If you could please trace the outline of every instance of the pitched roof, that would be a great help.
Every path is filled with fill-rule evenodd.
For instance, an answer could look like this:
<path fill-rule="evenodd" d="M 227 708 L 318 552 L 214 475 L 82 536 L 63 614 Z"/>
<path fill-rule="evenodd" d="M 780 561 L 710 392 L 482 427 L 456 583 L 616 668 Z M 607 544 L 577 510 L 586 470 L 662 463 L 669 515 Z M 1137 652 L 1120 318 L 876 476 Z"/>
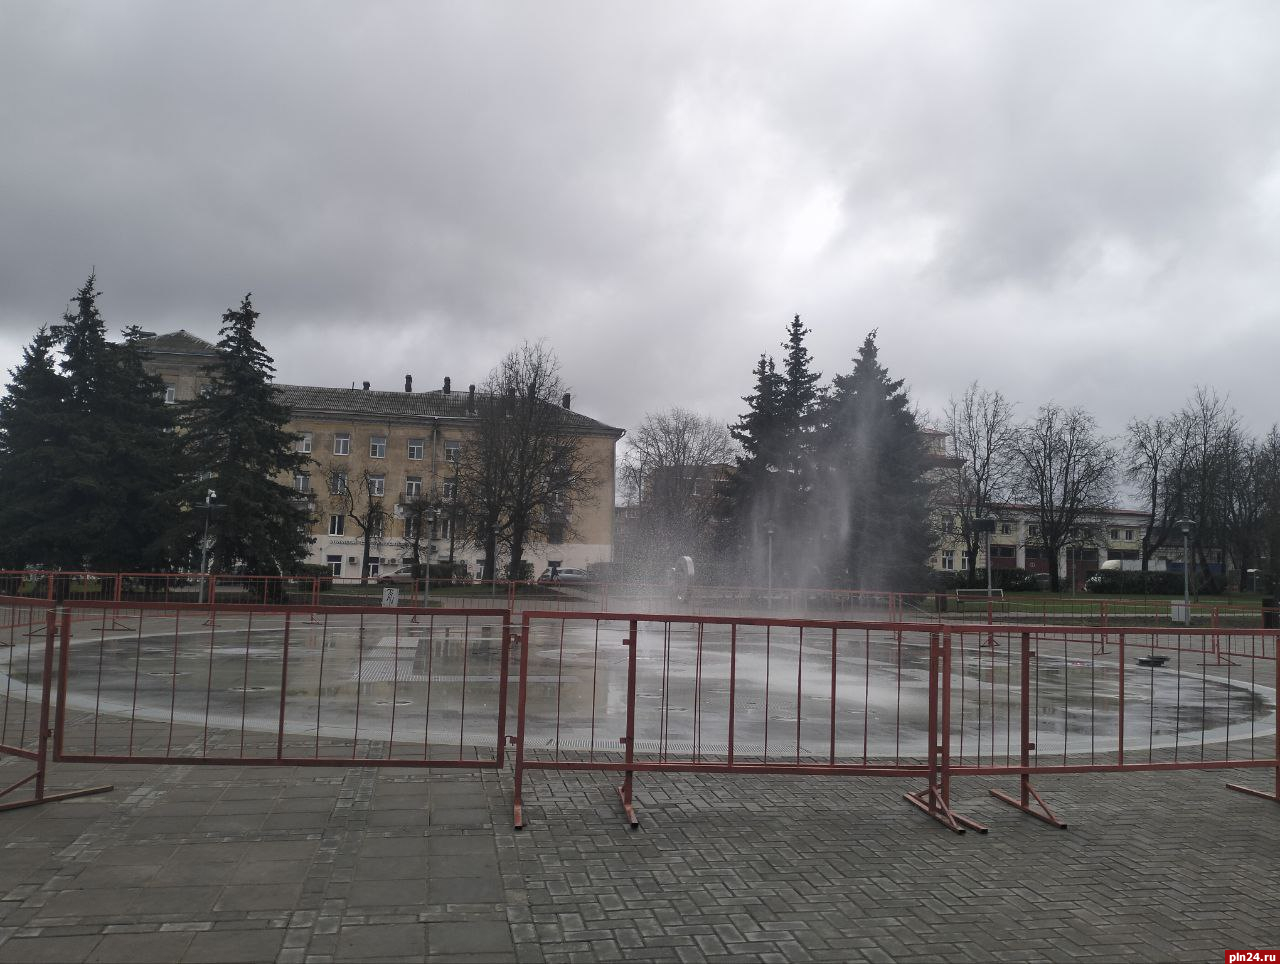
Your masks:
<path fill-rule="evenodd" d="M 277 384 L 285 404 L 296 413 L 383 417 L 474 419 L 475 415 L 467 410 L 469 393 L 456 391 L 399 392 Z M 579 433 L 622 436 L 623 431 L 576 412 L 554 406 L 567 427 Z M 477 393 L 477 399 L 488 398 L 484 393 Z"/>
<path fill-rule="evenodd" d="M 216 354 L 216 346 L 188 332 L 184 328 L 174 332 L 143 338 L 137 343 L 148 352 L 164 354 L 185 354 L 212 355 Z"/>

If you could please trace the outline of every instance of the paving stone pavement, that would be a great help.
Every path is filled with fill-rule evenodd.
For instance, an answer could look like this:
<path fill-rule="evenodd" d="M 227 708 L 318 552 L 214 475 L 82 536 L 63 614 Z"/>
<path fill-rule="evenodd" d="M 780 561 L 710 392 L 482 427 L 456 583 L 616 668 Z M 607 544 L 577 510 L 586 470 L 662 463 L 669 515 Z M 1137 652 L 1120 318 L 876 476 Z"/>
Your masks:
<path fill-rule="evenodd" d="M 960 810 L 992 826 L 990 835 L 951 835 L 900 800 L 909 785 L 897 780 L 686 776 L 638 777 L 639 831 L 623 824 L 608 776 L 534 772 L 526 780 L 526 830 L 512 831 L 510 771 L 132 766 L 55 768 L 51 789 L 112 781 L 115 792 L 0 814 L 0 961 L 142 962 L 519 961 L 1221 961 L 1223 949 L 1280 946 L 1280 806 L 1223 790 L 1228 779 L 1266 786 L 1268 771 L 1091 775 L 1045 779 L 1038 788 L 1072 826 L 1062 832 L 1020 815 L 987 796 L 983 781 L 964 781 L 954 793 Z M 12 783 L 23 770 L 12 760 L 0 765 L 0 787 Z"/>

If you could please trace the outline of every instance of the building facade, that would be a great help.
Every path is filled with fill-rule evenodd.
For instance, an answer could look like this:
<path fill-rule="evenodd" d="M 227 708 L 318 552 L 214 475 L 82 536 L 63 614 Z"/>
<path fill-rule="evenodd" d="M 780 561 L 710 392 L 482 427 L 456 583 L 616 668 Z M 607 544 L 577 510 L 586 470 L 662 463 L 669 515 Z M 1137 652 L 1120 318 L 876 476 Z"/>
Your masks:
<path fill-rule="evenodd" d="M 1139 560 L 1148 515 L 1140 510 L 1107 509 L 1090 516 L 1088 527 L 1083 527 L 1070 547 L 1064 549 L 1056 560 L 1051 560 L 1040 543 L 1035 507 L 1015 504 L 993 505 L 991 515 L 997 522 L 990 541 L 992 571 L 1020 569 L 1032 573 L 1047 573 L 1056 565 L 1059 577 L 1069 585 L 1078 585 L 1109 560 Z M 938 571 L 962 571 L 967 568 L 959 515 L 940 509 L 940 547 L 931 560 L 932 568 Z M 986 568 L 985 547 L 978 549 L 977 568 Z M 1160 550 L 1159 558 L 1180 558 L 1171 548 Z"/>
<path fill-rule="evenodd" d="M 414 542 L 420 547 L 420 561 L 461 563 L 471 575 L 479 575 L 483 549 L 467 542 L 457 527 L 454 497 L 459 460 L 477 423 L 476 387 L 455 392 L 448 377 L 438 390 L 415 392 L 409 375 L 402 391 L 375 391 L 368 382 L 351 389 L 277 384 L 293 417 L 287 428 L 296 435 L 298 451 L 310 457 L 309 467 L 284 481 L 314 505 L 310 561 L 341 577 L 373 576 L 411 562 Z M 615 447 L 623 432 L 572 410 L 566 394 L 560 414 L 564 425 L 579 438 L 585 459 L 594 466 L 595 490 L 562 525 L 553 525 L 547 542 L 526 547 L 525 556 L 537 573 L 550 566 L 582 567 L 612 561 Z M 175 402 L 195 398 L 209 380 L 206 369 L 217 360 L 215 347 L 184 330 L 146 340 L 150 370 L 164 380 L 166 401 Z M 365 535 L 358 507 L 378 499 L 383 507 L 381 526 L 371 526 L 369 570 L 362 572 Z M 428 517 L 404 508 L 426 502 L 433 506 Z"/>

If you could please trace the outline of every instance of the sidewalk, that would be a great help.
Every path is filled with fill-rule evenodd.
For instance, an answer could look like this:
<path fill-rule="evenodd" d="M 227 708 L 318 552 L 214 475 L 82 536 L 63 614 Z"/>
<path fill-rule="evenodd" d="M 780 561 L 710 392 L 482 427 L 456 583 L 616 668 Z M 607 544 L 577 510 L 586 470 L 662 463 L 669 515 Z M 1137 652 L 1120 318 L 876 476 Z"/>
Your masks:
<path fill-rule="evenodd" d="M 991 834 L 954 836 L 900 800 L 909 785 L 899 780 L 680 777 L 636 779 L 641 829 L 626 828 L 608 780 L 592 774 L 533 773 L 526 786 L 526 830 L 511 830 L 510 772 L 176 766 L 61 767 L 53 769 L 51 789 L 110 781 L 115 792 L 0 814 L 0 961 L 450 961 L 1076 961 L 1220 961 L 1225 948 L 1276 947 L 1280 938 L 1275 912 L 1280 871 L 1280 806 L 1222 789 L 1231 780 L 1266 788 L 1273 774 L 1265 770 L 1083 776 L 1048 780 L 1038 787 L 1072 829 L 1054 830 L 991 800 L 977 780 L 953 789 L 958 810 L 991 826 Z M 0 766 L 0 787 L 26 772 L 9 761 Z"/>

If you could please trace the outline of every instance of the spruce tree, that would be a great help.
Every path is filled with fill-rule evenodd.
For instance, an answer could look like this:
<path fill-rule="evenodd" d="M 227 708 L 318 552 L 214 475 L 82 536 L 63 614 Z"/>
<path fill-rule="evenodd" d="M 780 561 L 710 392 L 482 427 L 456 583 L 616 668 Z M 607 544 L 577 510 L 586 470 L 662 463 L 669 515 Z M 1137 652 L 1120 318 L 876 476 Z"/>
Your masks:
<path fill-rule="evenodd" d="M 783 374 L 781 404 L 784 431 L 796 434 L 789 440 L 798 463 L 802 451 L 807 447 L 805 435 L 810 432 L 813 426 L 815 411 L 820 395 L 818 388 L 820 373 L 812 370 L 812 358 L 803 340 L 812 330 L 802 327 L 799 314 L 795 316 L 788 328 L 788 338 L 782 347 L 787 350 Z"/>
<path fill-rule="evenodd" d="M 22 362 L 12 373 L 6 396 L 0 399 L 0 489 L 6 496 L 0 503 L 0 529 L 6 536 L 0 543 L 0 568 L 16 568 L 35 563 L 53 564 L 67 559 L 78 560 L 78 552 L 69 523 L 75 523 L 69 491 L 63 484 L 75 466 L 67 444 L 63 413 L 67 380 L 56 370 L 53 333 L 42 327 L 24 352 Z"/>
<path fill-rule="evenodd" d="M 822 521 L 812 517 L 811 504 L 814 482 L 814 449 L 817 408 L 821 395 L 817 385 L 821 374 L 812 369 L 812 358 L 803 340 L 811 331 L 803 327 L 799 315 L 795 315 L 787 331 L 787 339 L 783 344 L 785 359 L 781 381 L 780 410 L 778 422 L 779 450 L 779 470 L 773 479 L 775 488 L 773 521 L 777 530 L 773 546 L 774 568 L 789 585 L 807 585 L 813 582 L 812 564 L 815 538 Z"/>
<path fill-rule="evenodd" d="M 92 275 L 77 292 L 60 325 L 39 333 L 14 376 L 13 395 L 5 409 L 4 472 L 15 485 L 24 486 L 32 495 L 23 515 L 6 528 L 19 543 L 10 549 L 32 561 L 60 568 L 89 568 L 108 571 L 157 569 L 168 564 L 167 534 L 174 509 L 173 490 L 179 475 L 172 419 L 163 403 L 162 384 L 142 369 L 141 356 L 131 336 L 124 344 L 110 342 L 97 303 L 96 279 Z M 60 373 L 54 371 L 52 351 L 61 347 Z"/>
<path fill-rule="evenodd" d="M 902 380 L 894 380 L 879 362 L 874 330 L 865 338 L 850 374 L 836 376 L 823 406 L 822 427 L 818 436 L 818 456 L 823 477 L 821 511 L 825 519 L 833 581 L 855 588 L 907 590 L 921 582 L 934 543 L 930 527 L 926 452 Z"/>
<path fill-rule="evenodd" d="M 763 564 L 760 549 L 763 528 L 771 522 L 776 506 L 776 487 L 774 480 L 783 457 L 784 437 L 781 428 L 783 397 L 783 378 L 777 373 L 775 359 L 762 354 L 753 372 L 755 379 L 754 391 L 743 399 L 748 409 L 730 429 L 730 433 L 743 449 L 737 460 L 736 470 L 726 495 L 725 515 L 729 521 L 724 536 L 730 544 L 725 546 L 726 552 L 740 556 L 743 565 L 759 573 Z"/>
<path fill-rule="evenodd" d="M 185 405 L 182 420 L 191 475 L 183 491 L 189 511 L 186 529 L 193 542 L 202 538 L 206 519 L 202 508 L 208 490 L 214 490 L 219 509 L 212 511 L 207 525 L 213 543 L 211 559 L 212 571 L 226 571 L 240 565 L 251 574 L 274 575 L 293 573 L 306 557 L 311 539 L 307 531 L 312 509 L 290 485 L 279 482 L 304 468 L 311 460 L 295 450 L 296 437 L 285 429 L 291 416 L 273 383 L 274 363 L 253 333 L 259 315 L 247 294 L 238 308 L 224 312 L 216 363 L 206 369 L 210 384 L 206 393 Z"/>

